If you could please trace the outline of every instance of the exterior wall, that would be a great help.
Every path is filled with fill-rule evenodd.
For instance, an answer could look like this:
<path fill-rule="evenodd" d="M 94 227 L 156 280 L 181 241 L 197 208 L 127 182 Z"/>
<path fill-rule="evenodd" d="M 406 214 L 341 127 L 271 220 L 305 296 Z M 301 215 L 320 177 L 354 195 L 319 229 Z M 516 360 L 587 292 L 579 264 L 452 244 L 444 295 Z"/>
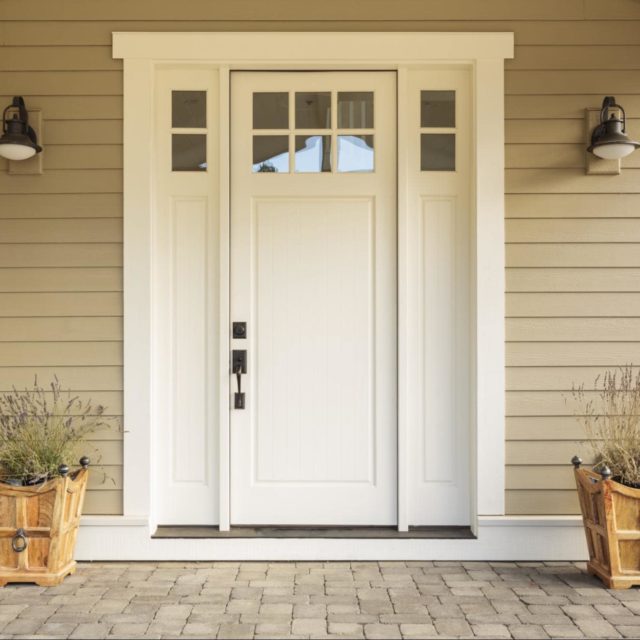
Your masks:
<path fill-rule="evenodd" d="M 585 176 L 584 108 L 599 107 L 604 94 L 614 94 L 627 110 L 630 135 L 640 138 L 640 5 L 635 0 L 487 1 L 454 0 L 446 5 L 430 0 L 371 0 L 362 21 L 362 3 L 352 0 L 311 4 L 281 0 L 276 5 L 245 0 L 164 2 L 115 0 L 108 3 L 50 0 L 5 0 L 0 5 L 0 80 L 2 107 L 16 94 L 23 94 L 30 108 L 42 108 L 44 120 L 44 175 L 10 176 L 0 158 L 0 389 L 30 384 L 36 372 L 43 381 L 55 372 L 65 384 L 107 406 L 116 416 L 122 412 L 122 62 L 111 58 L 111 31 L 332 30 L 514 31 L 517 57 L 506 63 L 507 265 L 507 512 L 511 514 L 562 514 L 578 512 L 568 459 L 582 449 L 582 435 L 562 397 L 574 381 L 590 383 L 599 369 L 640 359 L 640 153 L 627 158 L 620 176 Z M 95 437 L 110 480 L 102 484 L 94 478 L 85 511 L 96 514 L 121 513 L 121 442 L 117 432 Z"/>

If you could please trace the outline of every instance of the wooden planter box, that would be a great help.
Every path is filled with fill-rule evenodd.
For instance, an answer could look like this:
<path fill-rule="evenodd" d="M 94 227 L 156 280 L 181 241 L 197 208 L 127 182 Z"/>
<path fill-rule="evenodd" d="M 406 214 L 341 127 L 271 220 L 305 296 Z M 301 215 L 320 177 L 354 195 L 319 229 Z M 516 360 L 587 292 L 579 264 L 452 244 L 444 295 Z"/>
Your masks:
<path fill-rule="evenodd" d="M 604 479 L 601 475 L 579 467 L 579 462 L 574 469 L 589 553 L 588 572 L 600 578 L 608 588 L 625 589 L 635 585 L 640 585 L 640 490 L 628 487 L 610 479 Z"/>
<path fill-rule="evenodd" d="M 74 573 L 76 564 L 73 555 L 89 472 L 85 467 L 72 474 L 56 478 L 39 485 L 15 487 L 0 483 L 0 587 L 12 582 L 34 582 L 41 586 L 59 585 L 67 575 Z"/>

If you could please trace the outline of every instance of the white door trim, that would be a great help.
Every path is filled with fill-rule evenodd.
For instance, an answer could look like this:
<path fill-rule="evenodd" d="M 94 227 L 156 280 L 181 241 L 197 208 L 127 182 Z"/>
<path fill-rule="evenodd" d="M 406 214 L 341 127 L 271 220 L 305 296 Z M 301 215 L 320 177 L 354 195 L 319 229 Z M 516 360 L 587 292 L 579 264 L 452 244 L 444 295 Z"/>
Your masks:
<path fill-rule="evenodd" d="M 500 60 L 513 57 L 513 34 L 508 32 L 219 32 L 155 33 L 151 32 L 113 32 L 113 58 L 139 58 L 160 61 L 195 61 L 218 64 L 227 64 L 234 68 L 278 68 L 282 69 L 333 68 L 374 68 L 382 64 L 383 68 L 394 69 L 399 65 L 430 64 L 436 61 L 450 63 L 467 63 L 480 59 L 493 59 Z"/>
<path fill-rule="evenodd" d="M 220 125 L 220 211 L 228 212 L 229 185 L 226 164 L 228 149 L 228 69 L 394 69 L 399 71 L 398 131 L 403 133 L 408 125 L 403 105 L 404 73 L 416 65 L 465 65 L 471 69 L 474 83 L 474 155 L 476 170 L 472 207 L 475 218 L 475 336 L 475 372 L 477 381 L 472 399 L 475 417 L 472 446 L 476 468 L 472 470 L 472 523 L 477 515 L 502 515 L 504 511 L 505 384 L 504 379 L 504 59 L 513 57 L 513 33 L 174 33 L 125 33 L 113 33 L 113 58 L 124 58 L 124 368 L 124 516 L 147 516 L 152 530 L 155 524 L 153 485 L 154 364 L 153 313 L 154 283 L 151 276 L 154 149 L 152 143 L 153 102 L 155 69 L 158 65 L 195 64 L 220 69 L 221 120 Z M 410 356 L 406 311 L 407 295 L 400 277 L 399 304 L 399 439 L 400 461 L 406 459 L 408 421 L 405 400 L 417 391 L 407 370 Z M 406 271 L 406 203 L 407 173 L 405 144 L 399 141 L 399 256 L 398 273 Z M 220 231 L 221 293 L 228 290 L 228 217 L 221 214 Z M 399 479 L 399 528 L 408 528 L 408 489 L 405 470 Z M 228 481 L 221 481 L 220 527 L 229 527 Z M 221 415 L 220 452 L 223 469 L 228 465 L 228 418 Z M 221 326 L 221 367 L 227 368 L 228 330 Z M 220 315 L 228 322 L 227 308 L 220 308 Z"/>

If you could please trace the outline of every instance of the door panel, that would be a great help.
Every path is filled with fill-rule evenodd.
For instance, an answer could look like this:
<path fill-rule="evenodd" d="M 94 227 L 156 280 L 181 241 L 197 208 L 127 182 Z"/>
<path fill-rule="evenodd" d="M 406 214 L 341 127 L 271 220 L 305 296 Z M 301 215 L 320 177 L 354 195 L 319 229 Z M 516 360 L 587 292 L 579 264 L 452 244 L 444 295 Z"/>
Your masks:
<path fill-rule="evenodd" d="M 216 174 L 206 166 L 215 156 L 218 144 L 218 73 L 207 68 L 159 69 L 156 84 L 156 187 L 153 235 L 154 326 L 156 345 L 153 382 L 159 402 L 151 409 L 155 437 L 154 456 L 157 461 L 154 481 L 158 524 L 212 525 L 218 522 L 218 417 L 220 413 L 220 394 L 218 309 L 220 305 L 219 276 L 219 224 Z"/>
<path fill-rule="evenodd" d="M 371 432 L 374 365 L 371 345 L 375 316 L 372 274 L 373 254 L 373 208 L 370 200 L 355 201 L 316 198 L 312 199 L 254 201 L 255 281 L 256 336 L 254 365 L 256 376 L 254 408 L 256 424 L 260 426 L 255 435 L 255 481 L 260 482 L 373 482 L 372 457 L 376 440 Z M 361 328 L 356 332 L 348 331 L 349 326 Z"/>
<path fill-rule="evenodd" d="M 467 69 L 418 69 L 409 74 L 407 118 L 411 133 L 407 147 L 409 168 L 408 251 L 407 289 L 410 309 L 413 376 L 411 382 L 418 391 L 409 398 L 408 413 L 410 500 L 410 524 L 433 526 L 468 525 L 471 517 L 469 484 L 472 465 L 470 446 L 472 413 L 470 391 L 473 387 L 474 366 L 471 349 L 473 295 L 471 287 L 472 235 L 473 231 L 470 207 L 471 172 L 471 81 Z"/>
<path fill-rule="evenodd" d="M 247 322 L 247 338 L 234 340 L 232 348 L 248 350 L 247 373 L 240 378 L 246 397 L 245 409 L 231 409 L 231 524 L 282 525 L 389 525 L 397 522 L 396 313 L 396 220 L 395 73 L 361 72 L 232 73 L 231 254 L 231 320 Z"/>

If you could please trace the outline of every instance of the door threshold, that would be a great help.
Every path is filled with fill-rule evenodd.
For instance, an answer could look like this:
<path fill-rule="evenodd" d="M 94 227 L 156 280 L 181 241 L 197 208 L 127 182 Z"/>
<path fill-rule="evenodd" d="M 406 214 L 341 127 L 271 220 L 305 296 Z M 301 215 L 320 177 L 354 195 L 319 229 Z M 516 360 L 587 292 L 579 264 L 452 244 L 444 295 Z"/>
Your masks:
<path fill-rule="evenodd" d="M 158 539 L 176 539 L 180 538 L 193 539 L 220 538 L 293 538 L 352 539 L 476 539 L 469 526 L 434 526 L 410 527 L 409 531 L 400 532 L 394 527 L 361 526 L 357 527 L 310 527 L 238 526 L 232 527 L 230 531 L 220 531 L 216 526 L 170 526 L 166 525 L 157 527 L 156 531 L 152 537 Z"/>

